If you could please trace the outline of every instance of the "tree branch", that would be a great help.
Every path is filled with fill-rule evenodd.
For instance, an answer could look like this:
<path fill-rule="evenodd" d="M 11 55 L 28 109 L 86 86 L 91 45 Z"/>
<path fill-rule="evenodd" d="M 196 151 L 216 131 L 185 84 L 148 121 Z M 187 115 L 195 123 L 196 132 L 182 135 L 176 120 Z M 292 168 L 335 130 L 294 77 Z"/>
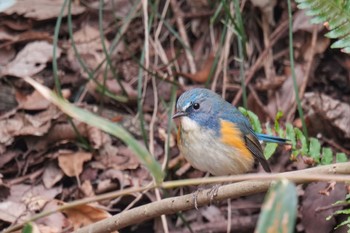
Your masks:
<path fill-rule="evenodd" d="M 75 232 L 78 233 L 87 233 L 91 232 L 98 233 L 105 233 L 113 231 L 157 217 L 158 217 L 164 214 L 173 214 L 177 212 L 192 209 L 194 208 L 193 197 L 194 196 L 191 194 L 181 196 L 168 198 L 131 209 L 113 216 L 113 217 L 100 221 L 80 229 Z M 236 198 L 243 196 L 264 192 L 268 189 L 273 179 L 280 178 L 286 178 L 298 184 L 305 183 L 315 180 L 320 180 L 317 175 L 320 175 L 321 180 L 324 180 L 324 175 L 328 175 L 330 180 L 332 180 L 332 175 L 337 174 L 350 174 L 350 163 L 340 163 L 331 165 L 316 167 L 308 169 L 277 174 L 271 174 L 269 179 L 268 176 L 264 176 L 264 180 L 254 180 L 246 181 L 225 185 L 220 187 L 217 194 L 214 198 L 215 201 L 221 201 L 230 198 Z M 209 205 L 210 199 L 207 195 L 207 194 L 210 189 L 199 192 L 197 199 L 198 206 Z M 344 176 L 344 181 L 349 180 L 350 176 Z M 339 176 L 337 176 L 339 182 Z"/>

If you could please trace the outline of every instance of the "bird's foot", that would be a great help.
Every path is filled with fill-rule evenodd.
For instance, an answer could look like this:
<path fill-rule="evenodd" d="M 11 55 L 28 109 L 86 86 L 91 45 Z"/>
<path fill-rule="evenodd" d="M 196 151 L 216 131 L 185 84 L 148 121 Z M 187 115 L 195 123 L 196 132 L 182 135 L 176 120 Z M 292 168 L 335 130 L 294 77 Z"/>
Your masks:
<path fill-rule="evenodd" d="M 198 204 L 197 199 L 200 192 L 203 191 L 203 188 L 198 188 L 194 193 L 193 191 L 192 196 L 195 209 L 198 210 Z"/>
<path fill-rule="evenodd" d="M 210 205 L 211 205 L 214 198 L 215 197 L 217 196 L 219 188 L 220 188 L 221 184 L 216 184 L 208 191 L 207 196 L 210 197 Z"/>

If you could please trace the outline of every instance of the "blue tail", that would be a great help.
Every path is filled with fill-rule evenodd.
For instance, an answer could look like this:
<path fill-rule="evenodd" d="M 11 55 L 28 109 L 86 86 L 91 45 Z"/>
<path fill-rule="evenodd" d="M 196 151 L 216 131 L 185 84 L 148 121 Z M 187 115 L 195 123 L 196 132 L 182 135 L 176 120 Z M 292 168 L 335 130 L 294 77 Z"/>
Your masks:
<path fill-rule="evenodd" d="M 258 138 L 260 140 L 268 142 L 272 142 L 282 144 L 288 143 L 290 141 L 287 139 L 281 138 L 276 136 L 268 135 L 264 134 L 256 133 L 256 135 Z"/>

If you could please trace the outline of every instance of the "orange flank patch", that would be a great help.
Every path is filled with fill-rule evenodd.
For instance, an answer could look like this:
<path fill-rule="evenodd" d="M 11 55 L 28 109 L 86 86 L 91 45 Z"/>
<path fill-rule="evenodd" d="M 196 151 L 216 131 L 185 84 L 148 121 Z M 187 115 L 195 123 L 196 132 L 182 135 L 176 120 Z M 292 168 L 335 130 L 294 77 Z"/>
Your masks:
<path fill-rule="evenodd" d="M 233 123 L 228 121 L 222 120 L 220 121 L 221 131 L 221 137 L 222 142 L 235 148 L 242 154 L 245 158 L 250 160 L 253 159 L 252 155 L 245 145 L 245 143 L 242 138 L 242 135 L 238 127 Z"/>

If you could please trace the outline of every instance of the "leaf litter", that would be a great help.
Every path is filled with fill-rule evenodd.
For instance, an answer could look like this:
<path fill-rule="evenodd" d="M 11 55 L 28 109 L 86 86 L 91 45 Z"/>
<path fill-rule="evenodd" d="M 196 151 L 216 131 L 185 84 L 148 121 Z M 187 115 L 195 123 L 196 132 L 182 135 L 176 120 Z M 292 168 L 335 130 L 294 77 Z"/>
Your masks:
<path fill-rule="evenodd" d="M 169 101 L 187 89 L 199 86 L 203 87 L 206 82 L 218 93 L 224 92 L 227 100 L 232 101 L 240 89 L 238 53 L 235 45 L 236 35 L 232 36 L 224 52 L 221 44 L 225 11 L 215 12 L 206 1 L 183 1 L 180 5 L 172 3 L 158 8 L 149 8 L 149 14 L 156 9 L 161 17 L 155 18 L 150 28 L 149 53 L 149 70 L 145 70 L 144 62 L 141 58 L 145 50 L 143 14 L 140 6 L 133 1 L 104 1 L 102 25 L 103 35 L 102 40 L 98 18 L 99 0 L 77 1 L 72 2 L 73 28 L 73 38 L 70 38 L 67 22 L 67 9 L 63 11 L 63 23 L 60 31 L 56 57 L 53 57 L 52 34 L 64 0 L 39 0 L 31 1 L 17 0 L 15 5 L 1 13 L 0 38 L 0 229 L 19 223 L 39 212 L 49 211 L 72 201 L 130 187 L 142 186 L 152 181 L 151 177 L 132 151 L 118 140 L 98 129 L 76 120 L 71 120 L 37 92 L 24 83 L 21 78 L 30 76 L 54 90 L 52 62 L 56 60 L 58 64 L 58 76 L 62 84 L 64 97 L 79 106 L 121 124 L 142 144 L 144 140 L 144 129 L 147 140 L 153 139 L 154 156 L 162 163 L 168 158 L 167 179 L 194 178 L 201 177 L 203 173 L 194 169 L 182 158 L 176 145 L 175 125 L 168 121 L 172 106 Z M 303 11 L 295 9 L 293 29 L 297 80 L 299 88 L 303 89 L 302 102 L 311 135 L 320 137 L 321 142 L 335 150 L 349 151 L 349 103 L 349 57 L 329 48 L 329 39 L 323 37 L 323 25 L 315 27 L 309 23 Z M 246 52 L 246 75 L 252 77 L 248 84 L 249 108 L 259 113 L 260 119 L 272 119 L 280 109 L 297 127 L 299 120 L 295 107 L 295 98 L 289 60 L 286 27 L 284 23 L 287 16 L 286 5 L 280 2 L 269 2 L 266 10 L 254 1 L 258 8 L 249 3 L 242 8 L 244 13 L 256 16 L 244 18 L 245 30 L 247 34 Z M 60 232 L 64 230 L 72 231 L 130 208 L 157 200 L 153 191 L 142 194 L 133 194 L 114 200 L 79 206 L 40 219 L 33 223 L 38 232 Z M 337 185 L 328 198 L 318 192 L 324 188 L 310 185 L 306 188 L 301 187 L 299 221 L 296 232 L 309 232 L 320 218 L 313 215 L 317 209 L 327 208 L 335 201 L 342 197 L 346 189 Z M 227 231 L 227 203 L 216 203 L 214 206 L 184 213 L 186 220 L 193 228 L 215 232 Z M 239 229 L 245 232 L 254 232 L 263 195 L 231 200 L 233 229 Z M 279 156 L 272 156 L 271 165 L 275 171 L 302 169 L 310 166 L 299 156 L 295 162 L 289 160 L 289 154 L 278 152 Z M 127 229 L 131 232 L 150 231 L 164 232 L 162 225 L 153 220 Z M 177 215 L 167 218 L 171 232 L 187 232 L 187 227 Z M 165 196 L 175 196 L 194 191 L 198 187 L 184 187 L 169 191 Z M 266 44 L 263 39 L 266 28 L 270 31 L 271 48 L 265 48 Z M 336 224 L 337 219 L 325 224 L 325 229 L 329 229 Z M 110 54 L 108 66 L 102 41 Z M 119 102 L 113 95 L 125 96 L 127 101 Z M 316 29 L 316 43 L 312 47 L 312 35 Z M 269 56 L 258 59 L 267 49 Z M 184 41 L 183 28 L 189 42 Z M 75 44 L 79 57 L 72 45 L 72 39 Z M 82 60 L 89 73 L 80 65 Z M 179 88 L 176 93 L 173 89 L 175 83 Z M 183 23 L 177 21 L 177 16 L 181 16 Z M 150 124 L 153 120 L 154 125 L 152 134 Z M 219 3 L 212 3 L 215 10 Z M 139 83 L 140 76 L 146 77 Z M 136 105 L 142 99 L 142 105 Z M 270 67 L 266 69 L 267 60 Z"/>

